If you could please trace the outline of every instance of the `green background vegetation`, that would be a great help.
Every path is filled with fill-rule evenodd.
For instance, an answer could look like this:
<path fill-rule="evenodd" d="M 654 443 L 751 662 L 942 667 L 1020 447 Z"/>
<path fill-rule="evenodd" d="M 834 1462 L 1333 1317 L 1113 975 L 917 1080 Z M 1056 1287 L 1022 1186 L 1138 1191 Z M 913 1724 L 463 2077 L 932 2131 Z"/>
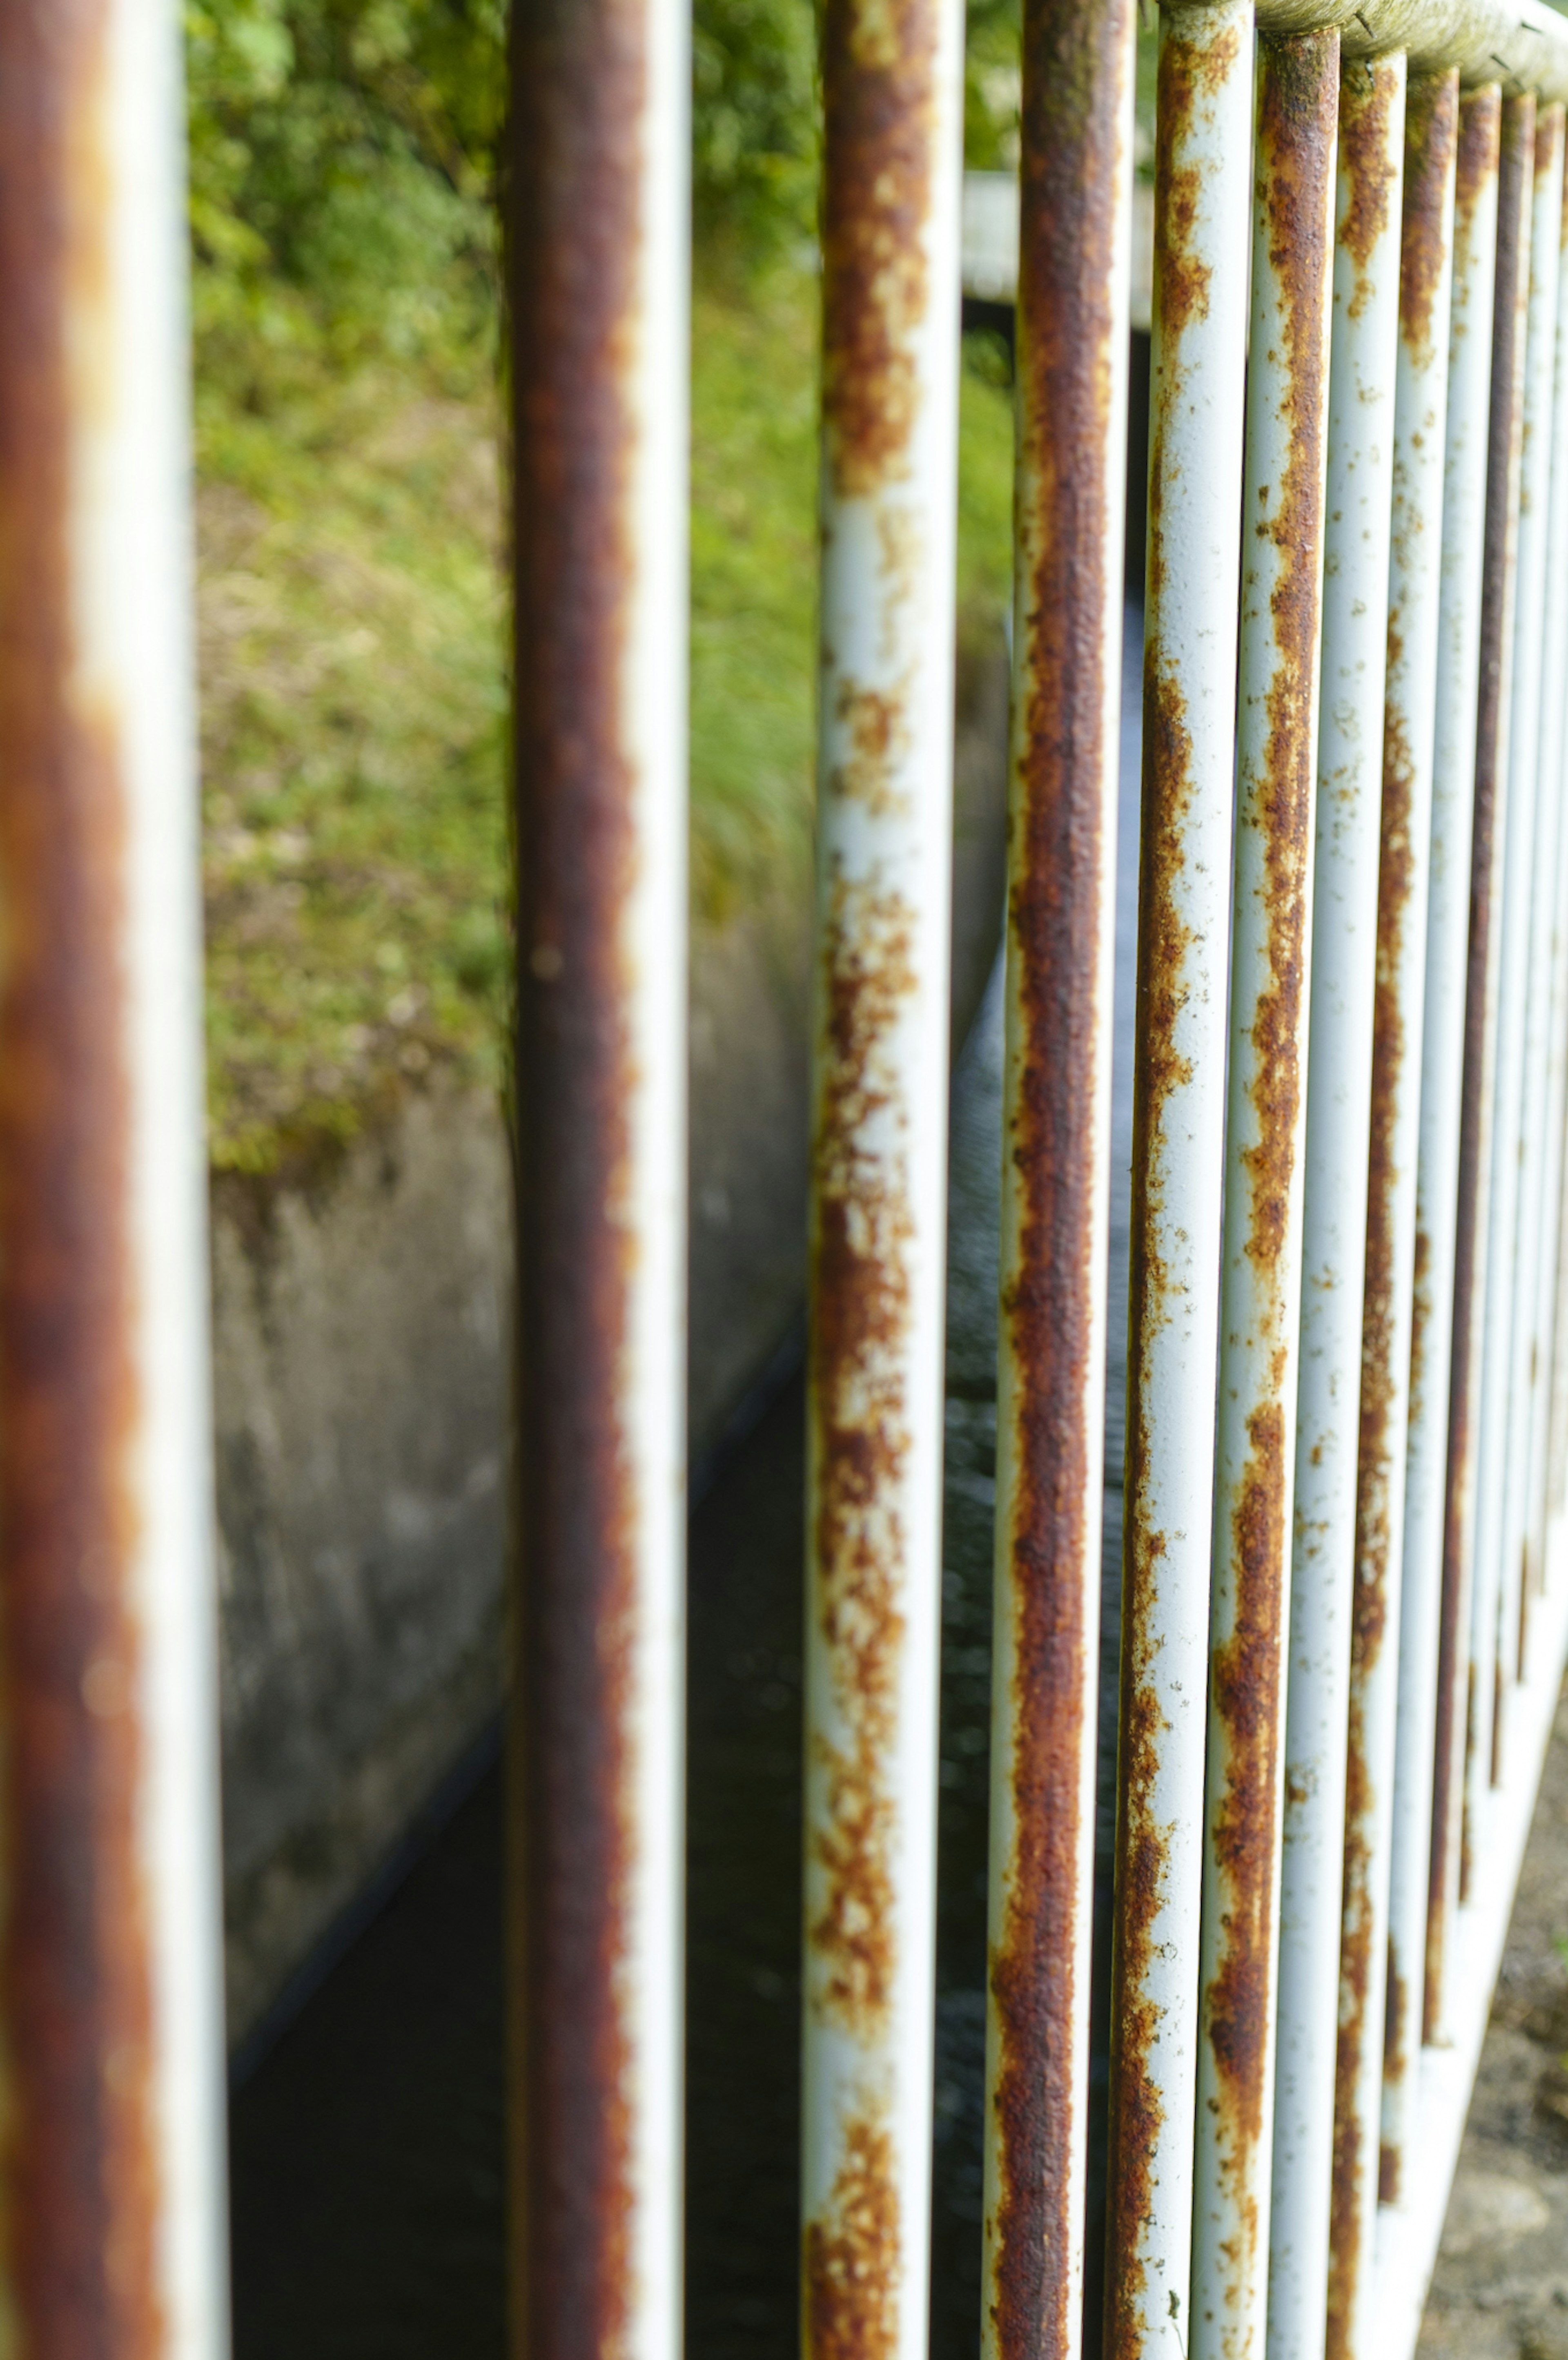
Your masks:
<path fill-rule="evenodd" d="M 212 1156 L 219 1167 L 267 1171 L 322 1137 L 349 1134 L 371 1104 L 442 1063 L 478 1077 L 497 1074 L 506 967 L 506 606 L 495 202 L 505 107 L 505 0 L 192 0 L 187 8 L 195 330 Z M 721 922 L 768 893 L 806 891 L 811 804 L 817 290 L 812 257 L 819 138 L 812 0 L 697 0 L 694 23 L 691 755 L 693 888 L 699 919 Z M 1011 428 L 996 351 L 975 338 L 962 385 L 960 629 L 995 638 L 1007 591 Z M 975 0 L 971 8 L 965 142 L 976 166 L 1009 161 L 1017 105 L 1016 0 Z"/>

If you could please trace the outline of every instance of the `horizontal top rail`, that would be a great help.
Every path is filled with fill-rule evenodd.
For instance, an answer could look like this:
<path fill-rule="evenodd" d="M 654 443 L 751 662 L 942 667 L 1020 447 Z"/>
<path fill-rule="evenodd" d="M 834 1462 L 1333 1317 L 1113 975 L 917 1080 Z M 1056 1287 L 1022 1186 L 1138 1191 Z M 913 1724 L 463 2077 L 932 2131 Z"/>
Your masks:
<path fill-rule="evenodd" d="M 1545 101 L 1568 100 L 1568 19 L 1544 0 L 1258 0 L 1255 16 L 1259 31 L 1279 35 L 1337 27 L 1345 57 L 1365 57 L 1403 49 L 1413 73 L 1457 68 L 1463 86 L 1498 81 L 1508 95 L 1532 89 Z"/>

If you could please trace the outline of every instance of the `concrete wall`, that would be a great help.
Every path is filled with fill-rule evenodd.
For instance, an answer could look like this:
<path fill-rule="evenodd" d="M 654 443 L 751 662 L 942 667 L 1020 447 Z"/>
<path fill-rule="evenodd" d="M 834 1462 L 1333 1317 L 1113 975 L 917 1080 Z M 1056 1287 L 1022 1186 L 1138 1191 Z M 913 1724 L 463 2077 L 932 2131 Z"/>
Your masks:
<path fill-rule="evenodd" d="M 231 2040 L 242 2040 L 394 1844 L 421 1804 L 493 1713 L 499 1697 L 511 1230 L 510 1147 L 495 1101 L 439 1081 L 417 1092 L 306 1185 L 220 1178 L 212 1196 L 216 1414 L 222 1613 L 225 1866 Z M 786 908 L 752 913 L 693 942 L 691 1006 L 691 1429 L 694 1456 L 710 1446 L 799 1313 L 804 1280 L 809 1061 L 809 912 Z M 1001 652 L 961 663 L 954 885 L 954 1032 L 961 1038 L 990 970 L 1000 918 L 1005 817 L 1006 672 Z"/>

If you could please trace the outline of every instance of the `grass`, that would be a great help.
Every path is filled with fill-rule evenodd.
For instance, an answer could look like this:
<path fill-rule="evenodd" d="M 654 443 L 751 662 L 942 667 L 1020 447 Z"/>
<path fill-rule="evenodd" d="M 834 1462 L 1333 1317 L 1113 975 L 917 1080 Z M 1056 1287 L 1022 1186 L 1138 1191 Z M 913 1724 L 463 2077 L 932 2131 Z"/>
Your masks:
<path fill-rule="evenodd" d="M 267 1172 L 319 1142 L 350 1137 L 374 1105 L 440 1065 L 476 1080 L 499 1079 L 506 958 L 505 602 L 498 411 L 494 399 L 383 358 L 340 375 L 295 356 L 286 367 L 257 366 L 242 398 L 199 387 L 199 553 L 207 915 L 210 1153 L 217 1168 Z M 807 890 L 811 840 L 815 580 L 816 282 L 805 269 L 779 265 L 746 283 L 715 264 L 700 272 L 692 310 L 691 852 L 697 916 L 719 923 L 765 895 Z M 962 381 L 959 598 L 963 631 L 995 633 L 1008 590 L 1011 455 L 1010 407 L 994 350 L 975 339 Z"/>

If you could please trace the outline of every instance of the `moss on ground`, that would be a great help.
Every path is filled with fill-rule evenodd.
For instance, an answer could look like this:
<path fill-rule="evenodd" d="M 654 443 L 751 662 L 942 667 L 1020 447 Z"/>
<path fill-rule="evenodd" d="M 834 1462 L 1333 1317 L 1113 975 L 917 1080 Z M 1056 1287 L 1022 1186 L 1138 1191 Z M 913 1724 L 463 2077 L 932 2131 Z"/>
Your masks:
<path fill-rule="evenodd" d="M 199 556 L 207 914 L 211 1157 L 217 1167 L 263 1173 L 356 1129 L 369 1107 L 441 1062 L 475 1079 L 499 1077 L 506 960 L 505 600 L 497 406 L 418 366 L 380 358 L 344 373 L 295 354 L 199 392 Z M 691 876 L 698 915 L 719 922 L 763 895 L 807 888 L 811 830 L 815 586 L 816 282 L 806 270 L 779 264 L 743 283 L 715 265 L 699 275 L 692 323 Z M 995 633 L 1008 589 L 1011 456 L 1010 408 L 995 349 L 970 339 L 961 408 L 960 612 L 966 633 Z"/>

